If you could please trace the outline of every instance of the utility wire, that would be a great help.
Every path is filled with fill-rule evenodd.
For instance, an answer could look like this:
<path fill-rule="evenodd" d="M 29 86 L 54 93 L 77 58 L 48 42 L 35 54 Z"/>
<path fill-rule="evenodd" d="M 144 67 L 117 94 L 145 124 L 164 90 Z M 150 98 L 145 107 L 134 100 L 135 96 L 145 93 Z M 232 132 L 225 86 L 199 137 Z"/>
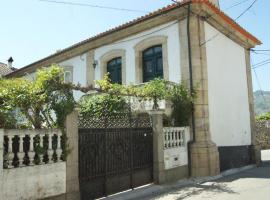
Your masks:
<path fill-rule="evenodd" d="M 261 86 L 257 73 L 255 69 L 253 69 L 256 79 L 258 86 L 260 90 L 261 95 L 263 98 L 265 104 L 266 102 L 266 100 Z"/>
<path fill-rule="evenodd" d="M 261 95 L 263 99 L 264 103 L 266 103 L 266 100 L 264 95 L 263 92 L 259 79 L 259 78 L 255 69 L 253 69 L 257 84 L 260 90 Z M 252 67 L 253 65 L 253 60 L 251 59 Z"/>
<path fill-rule="evenodd" d="M 94 8 L 107 9 L 121 11 L 131 12 L 144 13 L 150 13 L 147 11 L 141 10 L 129 9 L 125 8 L 113 7 L 97 5 L 83 3 L 79 3 L 63 1 L 47 0 L 38 0 L 38 1 L 50 3 L 61 4 L 76 6 L 90 7 Z"/>
<path fill-rule="evenodd" d="M 254 0 L 252 4 L 239 15 L 235 20 L 236 21 L 243 16 L 246 12 L 250 10 L 258 0 Z"/>
<path fill-rule="evenodd" d="M 270 60 L 269 62 L 264 63 L 260 65 L 253 67 L 252 68 L 254 69 L 262 67 L 266 65 L 270 64 Z"/>
<path fill-rule="evenodd" d="M 235 22 L 236 21 L 244 15 L 247 11 L 251 9 L 258 0 L 254 0 L 250 6 L 241 13 L 240 14 L 239 16 L 235 18 Z M 213 36 L 201 44 L 199 45 L 202 46 L 216 38 L 220 33 L 221 35 L 221 32 L 219 32 Z M 225 28 L 222 29 L 225 30 Z"/>
<path fill-rule="evenodd" d="M 253 65 L 253 68 L 257 66 L 259 66 L 268 62 L 270 62 L 270 59 L 266 59 L 266 60 L 260 62 Z"/>
<path fill-rule="evenodd" d="M 262 50 L 250 49 L 250 51 L 255 52 L 270 52 L 270 50 Z"/>
<path fill-rule="evenodd" d="M 243 0 L 245 1 L 238 2 L 224 9 L 224 11 L 228 10 L 242 4 L 248 1 L 251 1 L 249 0 Z"/>
<path fill-rule="evenodd" d="M 255 51 L 250 51 L 253 53 L 259 55 L 263 55 L 270 56 L 270 54 L 266 53 L 257 52 Z"/>

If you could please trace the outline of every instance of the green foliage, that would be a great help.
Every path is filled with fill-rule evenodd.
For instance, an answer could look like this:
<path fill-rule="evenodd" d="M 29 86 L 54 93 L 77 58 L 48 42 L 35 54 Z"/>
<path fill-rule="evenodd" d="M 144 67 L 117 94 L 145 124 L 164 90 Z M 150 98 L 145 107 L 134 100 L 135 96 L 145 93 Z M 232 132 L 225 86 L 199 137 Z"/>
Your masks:
<path fill-rule="evenodd" d="M 104 94 L 100 95 L 84 96 L 79 103 L 80 107 L 80 112 L 82 116 L 93 116 L 100 117 L 105 112 L 105 108 L 108 114 L 111 114 L 123 111 L 127 105 L 126 101 L 124 97 L 113 95 L 107 94 Z"/>
<path fill-rule="evenodd" d="M 260 121 L 263 120 L 261 121 L 266 120 L 270 120 L 270 112 L 268 113 L 266 113 L 261 115 L 257 117 L 256 116 L 256 120 Z"/>
<path fill-rule="evenodd" d="M 164 117 L 164 121 L 166 125 L 183 126 L 188 126 L 189 122 L 192 112 L 192 106 L 196 97 L 196 92 L 190 92 L 187 87 L 181 84 L 173 84 L 159 78 L 153 80 L 138 87 L 132 85 L 128 86 L 124 86 L 117 84 L 111 84 L 107 74 L 104 79 L 97 82 L 101 90 L 106 92 L 110 94 L 115 97 L 119 98 L 119 95 L 133 96 L 137 97 L 142 100 L 149 100 L 154 102 L 153 109 L 158 109 L 158 101 L 166 99 L 172 103 L 172 113 L 171 117 Z M 100 103 L 98 105 L 88 102 L 88 104 L 84 102 L 83 112 L 88 109 L 93 111 L 93 112 L 100 113 L 106 103 L 101 99 L 105 97 L 93 97 L 95 98 L 99 98 L 99 100 L 93 100 Z M 120 100 L 107 96 L 111 100 L 110 104 L 114 105 L 114 102 Z M 115 110 L 120 109 L 115 106 Z"/>
<path fill-rule="evenodd" d="M 39 129 L 45 127 L 50 128 L 55 127 L 63 127 L 64 121 L 67 114 L 73 110 L 75 102 L 71 91 L 71 87 L 63 82 L 63 69 L 57 66 L 51 66 L 53 67 L 41 69 L 37 71 L 35 80 L 31 81 L 24 78 L 4 79 L 0 79 L 0 101 L 1 105 L 0 112 L 0 127 L 11 128 L 20 128 L 22 127 Z M 52 116 L 52 112 L 56 113 L 56 122 Z"/>
<path fill-rule="evenodd" d="M 142 96 L 146 96 L 144 97 L 149 100 L 153 100 L 154 103 L 153 108 L 154 109 L 158 109 L 158 101 L 166 98 L 168 91 L 168 86 L 164 80 L 159 78 L 156 78 L 152 80 L 144 85 L 145 86 L 141 88 L 142 90 Z"/>
<path fill-rule="evenodd" d="M 192 113 L 192 106 L 196 97 L 196 93 L 194 92 L 193 91 L 190 95 L 190 92 L 184 85 L 180 84 L 175 84 L 177 85 L 173 85 L 169 92 L 169 98 L 167 98 L 171 101 L 172 105 L 172 119 L 175 126 L 188 126 L 189 124 L 190 117 Z"/>

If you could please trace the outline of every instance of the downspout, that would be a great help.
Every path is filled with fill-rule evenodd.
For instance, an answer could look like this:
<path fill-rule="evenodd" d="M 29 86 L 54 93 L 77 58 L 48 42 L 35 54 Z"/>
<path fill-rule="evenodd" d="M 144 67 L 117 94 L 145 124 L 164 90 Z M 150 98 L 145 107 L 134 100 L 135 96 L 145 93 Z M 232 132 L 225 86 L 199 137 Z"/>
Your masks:
<path fill-rule="evenodd" d="M 191 47 L 190 30 L 190 25 L 191 7 L 191 1 L 188 5 L 188 9 L 187 24 L 187 33 L 188 47 L 188 51 L 189 69 L 190 89 L 190 92 L 192 95 L 193 91 L 193 77 L 192 60 L 192 52 Z M 193 134 L 192 140 L 188 142 L 188 162 L 189 176 L 191 176 L 191 145 L 196 141 L 195 132 L 195 122 L 194 107 L 194 103 L 192 103 L 192 114 L 191 118 L 192 128 L 192 136 Z"/>

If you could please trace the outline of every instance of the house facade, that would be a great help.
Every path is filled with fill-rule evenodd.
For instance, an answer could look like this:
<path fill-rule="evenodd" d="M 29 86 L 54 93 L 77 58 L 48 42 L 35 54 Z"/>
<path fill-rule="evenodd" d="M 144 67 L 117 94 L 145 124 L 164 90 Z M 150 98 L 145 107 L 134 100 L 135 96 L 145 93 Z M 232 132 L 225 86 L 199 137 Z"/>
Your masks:
<path fill-rule="evenodd" d="M 79 83 L 83 86 L 93 85 L 95 80 L 101 79 L 108 71 L 113 82 L 124 84 L 140 84 L 148 81 L 156 77 L 161 77 L 168 81 L 185 83 L 190 87 L 196 87 L 198 95 L 194 107 L 194 118 L 191 130 L 190 157 L 190 168 L 192 176 L 201 176 L 216 175 L 221 171 L 250 164 L 258 161 L 259 157 L 254 137 L 254 115 L 250 58 L 250 50 L 261 42 L 237 24 L 219 9 L 218 1 L 202 0 L 192 0 L 190 1 L 180 1 L 147 15 L 81 42 L 18 70 L 6 77 L 35 77 L 35 71 L 41 67 L 46 67 L 56 63 L 64 67 L 65 71 L 65 79 L 74 83 Z M 75 91 L 74 98 L 79 99 L 83 94 Z"/>

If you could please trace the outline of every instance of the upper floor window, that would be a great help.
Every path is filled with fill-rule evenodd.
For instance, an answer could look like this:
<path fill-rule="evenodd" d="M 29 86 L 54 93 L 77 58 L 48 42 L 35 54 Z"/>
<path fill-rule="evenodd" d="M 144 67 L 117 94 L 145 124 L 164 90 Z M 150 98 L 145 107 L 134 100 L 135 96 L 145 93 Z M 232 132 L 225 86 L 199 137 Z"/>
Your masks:
<path fill-rule="evenodd" d="M 64 74 L 64 82 L 67 83 L 72 83 L 72 75 L 71 71 L 65 71 Z"/>
<path fill-rule="evenodd" d="M 149 48 L 143 51 L 142 60 L 143 58 L 143 82 L 147 82 L 155 78 L 163 78 L 163 62 L 162 49 L 162 45 L 158 45 Z"/>
<path fill-rule="evenodd" d="M 71 66 L 67 66 L 63 67 L 64 69 L 64 82 L 67 83 L 72 83 L 73 81 L 73 67 Z"/>
<path fill-rule="evenodd" d="M 112 83 L 115 83 L 122 84 L 122 61 L 121 57 L 117 57 L 119 58 L 115 58 L 111 60 L 107 63 L 107 72 L 109 73 L 109 77 Z"/>

